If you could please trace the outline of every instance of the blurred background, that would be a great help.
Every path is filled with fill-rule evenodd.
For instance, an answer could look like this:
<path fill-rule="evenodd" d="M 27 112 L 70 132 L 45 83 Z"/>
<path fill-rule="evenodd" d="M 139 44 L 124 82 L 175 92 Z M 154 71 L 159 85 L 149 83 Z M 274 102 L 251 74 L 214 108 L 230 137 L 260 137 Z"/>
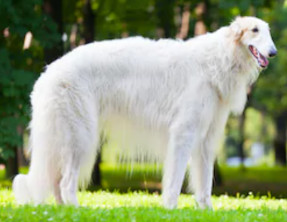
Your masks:
<path fill-rule="evenodd" d="M 156 39 L 163 38 L 174 38 L 185 39 L 213 31 L 222 26 L 227 25 L 238 15 L 256 16 L 268 22 L 271 28 L 271 32 L 278 51 L 278 56 L 270 62 L 268 69 L 263 71 L 258 81 L 249 90 L 249 100 L 242 115 L 238 117 L 231 116 L 227 124 L 225 136 L 222 140 L 218 154 L 218 158 L 215 166 L 214 193 L 218 194 L 227 193 L 233 195 L 247 194 L 251 192 L 256 195 L 271 195 L 277 197 L 287 197 L 286 141 L 287 95 L 287 0 L 201 0 L 55 0 L 0 0 L 0 160 L 0 187 L 10 187 L 13 176 L 19 172 L 27 172 L 29 157 L 27 149 L 27 141 L 29 133 L 27 128 L 31 112 L 29 98 L 33 84 L 43 70 L 45 66 L 77 46 L 91 42 L 106 39 L 123 38 L 140 35 Z M 97 159 L 93 175 L 93 182 L 89 189 L 104 189 L 124 191 L 141 189 L 157 193 L 160 189 L 161 166 L 147 162 L 142 165 L 125 163 L 117 164 L 120 160 L 115 144 L 109 144 L 108 138 L 101 138 L 101 152 Z M 185 185 L 182 191 L 186 191 Z"/>

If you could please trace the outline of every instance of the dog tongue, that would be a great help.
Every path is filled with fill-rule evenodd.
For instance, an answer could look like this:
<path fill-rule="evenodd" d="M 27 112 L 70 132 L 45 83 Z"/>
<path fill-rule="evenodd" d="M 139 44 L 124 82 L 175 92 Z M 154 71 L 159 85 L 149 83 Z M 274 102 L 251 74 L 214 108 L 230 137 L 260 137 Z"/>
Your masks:
<path fill-rule="evenodd" d="M 264 67 L 268 66 L 269 62 L 264 56 L 259 53 L 258 61 L 262 67 Z"/>

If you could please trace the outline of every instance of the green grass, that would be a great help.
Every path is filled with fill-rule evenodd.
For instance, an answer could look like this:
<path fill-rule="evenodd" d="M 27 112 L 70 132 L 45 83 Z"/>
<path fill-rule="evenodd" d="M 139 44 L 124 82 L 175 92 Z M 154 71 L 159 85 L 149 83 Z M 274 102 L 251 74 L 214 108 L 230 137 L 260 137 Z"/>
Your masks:
<path fill-rule="evenodd" d="M 241 168 L 232 168 L 221 165 L 220 169 L 223 179 L 223 186 L 214 187 L 213 194 L 218 195 L 226 194 L 236 196 L 238 192 L 247 196 L 250 191 L 259 196 L 264 195 L 271 195 L 278 198 L 287 198 L 287 168 L 281 167 L 253 167 L 242 170 Z M 143 165 L 135 164 L 132 169 L 127 165 L 114 165 L 103 163 L 105 164 L 101 164 L 102 182 L 102 187 L 99 188 L 112 191 L 116 190 L 122 192 L 141 190 L 152 192 L 158 191 L 159 192 L 161 188 L 161 167 L 156 168 L 154 165 Z M 4 179 L 4 171 L 0 169 L 0 188 L 11 188 L 11 180 Z M 21 168 L 21 173 L 27 173 L 28 168 Z M 93 191 L 100 189 L 91 186 L 89 189 Z M 183 191 L 185 191 L 185 186 L 183 186 Z"/>
<path fill-rule="evenodd" d="M 250 191 L 257 195 L 271 195 L 278 198 L 287 198 L 287 168 L 281 167 L 253 167 L 244 169 L 227 167 L 219 167 L 223 178 L 223 182 L 222 186 L 216 187 L 213 190 L 213 194 L 219 195 L 226 194 L 236 196 L 238 193 L 247 195 Z M 101 164 L 102 178 L 102 188 L 110 190 L 118 190 L 122 192 L 125 192 L 129 190 L 147 190 L 152 192 L 156 191 L 160 191 L 161 185 L 161 168 L 156 169 L 154 166 L 148 165 L 140 166 L 142 165 L 134 165 L 132 173 L 129 171 L 129 167 L 126 165 L 115 166 L 117 165 Z M 184 185 L 183 191 L 185 191 L 185 187 Z"/>
<path fill-rule="evenodd" d="M 0 221 L 26 222 L 41 221 L 58 221 L 62 222 L 79 221 L 121 221 L 125 222 L 130 221 L 146 221 L 150 222 L 167 221 L 201 221 L 210 222 L 215 221 L 230 222 L 234 221 L 245 222 L 265 222 L 278 221 L 282 222 L 287 221 L 287 200 L 279 199 L 281 200 L 264 197 L 258 198 L 251 195 L 245 198 L 239 197 L 238 198 L 225 196 L 213 197 L 214 211 L 208 210 L 199 210 L 195 208 L 195 202 L 191 195 L 184 194 L 180 196 L 179 200 L 178 209 L 172 210 L 168 210 L 162 207 L 161 200 L 161 196 L 157 194 L 149 194 L 142 192 L 137 192 L 124 194 L 104 192 L 103 191 L 93 192 L 80 192 L 78 195 L 81 207 L 65 206 L 59 206 L 55 205 L 54 200 L 50 199 L 48 205 L 41 205 L 37 206 L 29 205 L 20 206 L 16 205 L 11 191 L 3 188 L 0 192 Z"/>
<path fill-rule="evenodd" d="M 224 182 L 222 186 L 214 188 L 214 193 L 218 195 L 219 194 L 227 193 L 230 195 L 236 195 L 236 193 L 247 194 L 251 191 L 257 195 L 268 195 L 270 194 L 278 198 L 287 198 L 287 167 L 253 167 L 244 169 L 236 168 L 225 167 L 221 167 L 221 171 L 223 178 Z"/>
<path fill-rule="evenodd" d="M 156 191 L 160 190 L 161 169 L 155 170 L 154 166 L 146 165 L 145 166 L 135 165 L 131 173 L 126 165 L 116 166 L 104 164 L 101 165 L 102 177 L 102 185 L 104 189 L 117 190 L 120 192 L 106 192 L 102 191 L 92 192 L 80 192 L 78 195 L 80 203 L 80 207 L 66 206 L 57 206 L 52 198 L 49 200 L 48 205 L 35 206 L 31 205 L 19 206 L 15 204 L 12 192 L 8 189 L 11 185 L 10 180 L 4 180 L 4 172 L 0 170 L 0 222 L 5 221 L 19 222 L 48 221 L 58 221 L 62 222 L 77 221 L 147 221 L 151 222 L 166 221 L 202 221 L 206 222 L 213 221 L 231 222 L 278 221 L 282 222 L 287 221 L 287 200 L 271 198 L 271 194 L 277 197 L 287 197 L 287 169 L 283 168 L 271 168 L 261 167 L 245 169 L 222 167 L 221 170 L 224 182 L 223 186 L 219 187 L 215 187 L 213 193 L 219 195 L 223 193 L 227 193 L 237 196 L 235 197 L 224 195 L 213 197 L 214 211 L 196 209 L 194 200 L 191 195 L 185 194 L 181 195 L 179 199 L 178 209 L 172 210 L 168 210 L 162 207 L 161 200 L 161 196 L 155 192 L 151 194 L 144 192 L 137 192 L 119 193 L 124 191 L 140 189 L 150 191 Z M 27 172 L 27 168 L 23 168 L 22 172 Z M 267 195 L 259 197 L 258 193 Z M 250 194 L 251 190 L 255 195 Z"/>

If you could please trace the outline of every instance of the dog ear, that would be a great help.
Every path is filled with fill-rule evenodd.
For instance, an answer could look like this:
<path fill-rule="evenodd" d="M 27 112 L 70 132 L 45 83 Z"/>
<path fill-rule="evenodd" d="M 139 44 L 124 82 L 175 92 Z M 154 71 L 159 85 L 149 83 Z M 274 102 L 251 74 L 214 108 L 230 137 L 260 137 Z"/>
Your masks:
<path fill-rule="evenodd" d="M 235 20 L 230 24 L 230 28 L 235 40 L 235 41 L 239 41 L 243 34 L 243 30 L 241 26 L 240 20 L 243 19 L 239 16 L 237 16 Z"/>

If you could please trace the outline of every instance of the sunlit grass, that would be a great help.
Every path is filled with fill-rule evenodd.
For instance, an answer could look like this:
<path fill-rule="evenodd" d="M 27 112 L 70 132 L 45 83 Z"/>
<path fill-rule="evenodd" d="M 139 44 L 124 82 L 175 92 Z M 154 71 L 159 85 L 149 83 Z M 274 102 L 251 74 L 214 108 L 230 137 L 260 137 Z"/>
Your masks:
<path fill-rule="evenodd" d="M 281 167 L 266 167 L 266 166 L 246 168 L 247 169 L 237 168 L 233 168 L 225 166 L 221 166 L 220 169 L 223 180 L 223 185 L 213 188 L 213 194 L 219 195 L 227 193 L 230 195 L 235 195 L 238 193 L 247 195 L 251 191 L 256 195 L 268 195 L 270 194 L 278 198 L 287 197 L 287 168 Z M 147 190 L 151 192 L 157 191 L 160 192 L 161 188 L 161 171 L 163 167 L 149 164 L 140 165 L 138 164 L 134 164 L 132 170 L 130 165 L 124 164 L 119 165 L 102 163 L 101 166 L 101 180 L 102 184 L 101 189 L 118 190 L 122 192 L 126 192 L 132 190 Z M 4 179 L 4 170 L 0 170 L 0 188 L 11 188 L 11 180 Z M 28 168 L 21 168 L 21 173 L 27 173 Z M 90 186 L 90 190 L 97 190 L 99 187 Z M 183 190 L 185 189 L 187 183 L 185 183 Z"/>
<path fill-rule="evenodd" d="M 54 200 L 50 199 L 48 205 L 35 206 L 31 205 L 19 206 L 15 204 L 13 195 L 11 190 L 4 189 L 0 191 L 0 221 L 19 221 L 23 222 L 44 221 L 60 221 L 62 222 L 75 221 L 149 221 L 153 222 L 162 221 L 224 221 L 228 222 L 233 221 L 267 221 L 287 221 L 287 200 L 279 199 L 274 199 L 265 197 L 257 198 L 251 195 L 244 198 L 240 197 L 236 198 L 227 196 L 213 197 L 214 211 L 208 210 L 200 210 L 196 209 L 194 200 L 191 195 L 181 195 L 179 199 L 178 209 L 172 210 L 168 210 L 162 207 L 161 196 L 157 194 L 149 194 L 141 192 L 136 192 L 124 194 L 105 192 L 101 191 L 93 193 L 91 192 L 80 192 L 78 195 L 81 207 L 65 206 L 59 206 L 55 205 Z"/>

